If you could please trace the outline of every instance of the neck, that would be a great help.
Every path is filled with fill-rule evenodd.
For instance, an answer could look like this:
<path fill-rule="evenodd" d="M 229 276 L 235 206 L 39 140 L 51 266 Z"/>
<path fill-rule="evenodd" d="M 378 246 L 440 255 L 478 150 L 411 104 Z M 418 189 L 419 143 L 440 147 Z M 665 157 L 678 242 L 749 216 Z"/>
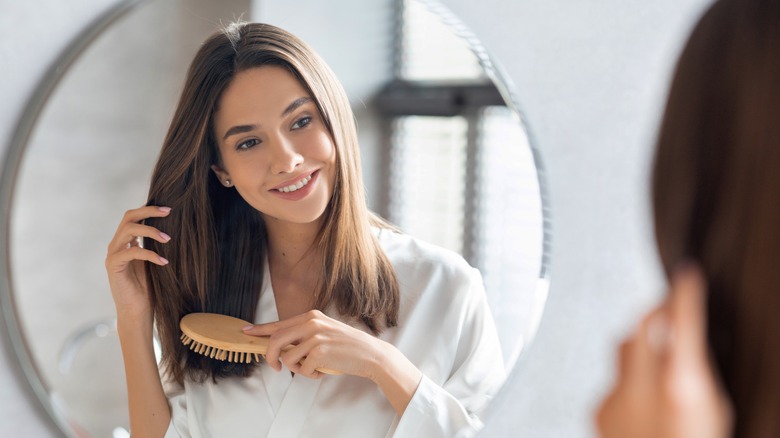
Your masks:
<path fill-rule="evenodd" d="M 316 259 L 317 253 L 312 247 L 319 232 L 320 226 L 320 221 L 303 224 L 298 224 L 280 221 L 270 217 L 265 217 L 268 240 L 268 252 L 269 264 L 275 269 L 282 269 L 289 273 L 300 271 L 307 271 L 316 266 L 312 264 Z"/>

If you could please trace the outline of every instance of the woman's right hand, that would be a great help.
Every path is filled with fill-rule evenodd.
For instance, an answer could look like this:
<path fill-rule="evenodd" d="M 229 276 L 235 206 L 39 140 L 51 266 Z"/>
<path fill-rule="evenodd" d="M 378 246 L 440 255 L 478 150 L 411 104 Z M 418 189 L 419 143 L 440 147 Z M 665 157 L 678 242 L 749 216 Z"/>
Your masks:
<path fill-rule="evenodd" d="M 171 237 L 156 228 L 141 224 L 143 220 L 153 217 L 165 217 L 171 212 L 169 207 L 146 206 L 126 212 L 112 240 L 108 245 L 107 256 L 105 262 L 112 294 L 117 311 L 118 318 L 145 319 L 151 320 L 152 315 L 145 272 L 145 262 L 150 262 L 162 266 L 167 265 L 169 261 L 154 252 L 140 246 L 141 238 L 145 237 L 153 239 L 161 243 L 167 243 Z"/>

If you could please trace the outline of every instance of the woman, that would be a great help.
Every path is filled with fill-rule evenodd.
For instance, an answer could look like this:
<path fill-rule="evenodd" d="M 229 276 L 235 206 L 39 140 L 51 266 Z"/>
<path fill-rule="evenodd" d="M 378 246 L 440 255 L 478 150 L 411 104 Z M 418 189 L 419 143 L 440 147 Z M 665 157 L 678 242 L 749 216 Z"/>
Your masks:
<path fill-rule="evenodd" d="M 395 436 L 452 436 L 479 428 L 478 414 L 504 380 L 503 359 L 478 272 L 455 255 L 395 232 L 367 210 L 362 183 L 356 129 L 345 93 L 329 68 L 307 45 L 289 33 L 267 24 L 235 24 L 209 38 L 196 55 L 152 178 L 148 205 L 126 213 L 113 239 L 106 262 L 118 317 L 118 328 L 125 362 L 132 432 L 138 436 Z M 180 343 L 179 319 L 190 312 L 222 313 L 258 323 L 244 329 L 250 335 L 271 337 L 265 364 L 235 364 L 213 360 L 190 351 Z M 154 322 L 163 346 L 161 381 L 151 345 Z M 344 375 L 323 376 L 316 369 L 336 369 Z"/>
<path fill-rule="evenodd" d="M 618 381 L 600 409 L 598 421 L 602 436 L 662 437 L 780 437 L 780 294 L 777 289 L 780 279 L 780 136 L 780 2 L 767 0 L 722 0 L 715 3 L 697 25 L 679 61 L 660 134 L 653 177 L 653 195 L 656 235 L 661 258 L 672 288 L 664 303 L 647 317 L 634 336 L 621 346 Z"/>

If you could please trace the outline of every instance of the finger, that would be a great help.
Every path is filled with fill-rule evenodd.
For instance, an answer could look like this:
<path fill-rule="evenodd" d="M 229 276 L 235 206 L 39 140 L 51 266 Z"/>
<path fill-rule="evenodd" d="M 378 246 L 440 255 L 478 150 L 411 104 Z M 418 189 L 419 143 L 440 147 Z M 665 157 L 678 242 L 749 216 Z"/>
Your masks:
<path fill-rule="evenodd" d="M 172 238 L 165 233 L 153 227 L 136 223 L 128 223 L 120 227 L 109 246 L 109 251 L 112 252 L 118 251 L 126 248 L 128 243 L 132 243 L 133 239 L 140 237 L 145 237 L 153 239 L 161 243 L 167 243 Z"/>
<path fill-rule="evenodd" d="M 625 414 L 621 411 L 621 407 L 625 410 L 625 403 L 621 403 L 621 394 L 619 391 L 620 386 L 616 386 L 604 400 L 601 405 L 597 410 L 596 415 L 596 425 L 598 432 L 598 436 L 602 438 L 622 438 L 630 435 L 624 430 Z"/>
<path fill-rule="evenodd" d="M 269 338 L 269 343 L 265 355 L 265 361 L 276 371 L 281 371 L 281 362 L 279 359 L 281 352 L 277 345 L 272 345 Z"/>
<path fill-rule="evenodd" d="M 296 330 L 286 329 L 283 331 L 278 331 L 269 337 L 268 346 L 266 353 L 266 360 L 275 370 L 279 371 L 281 368 L 281 356 L 284 351 L 289 349 L 291 344 L 297 344 L 300 338 L 294 331 Z"/>
<path fill-rule="evenodd" d="M 323 377 L 324 375 L 324 373 L 317 370 L 315 370 L 310 373 L 303 373 L 301 374 L 309 378 L 315 379 L 319 379 Z"/>
<path fill-rule="evenodd" d="M 295 373 L 310 378 L 320 378 L 323 373 L 317 369 L 322 368 L 325 353 L 319 340 L 309 339 L 307 342 L 297 345 L 282 353 L 282 360 L 288 368 Z"/>
<path fill-rule="evenodd" d="M 618 349 L 617 361 L 616 380 L 615 384 L 618 385 L 626 380 L 626 373 L 630 370 L 632 362 L 631 359 L 632 357 L 633 339 L 630 337 L 621 343 Z"/>
<path fill-rule="evenodd" d="M 132 236 L 129 236 L 122 232 L 127 225 L 137 223 L 149 217 L 164 217 L 168 215 L 171 209 L 168 207 L 146 206 L 136 209 L 128 210 L 124 215 L 117 230 L 114 237 L 109 245 L 109 251 L 123 245 L 131 240 Z"/>
<path fill-rule="evenodd" d="M 626 353 L 625 363 L 620 365 L 625 373 L 625 378 L 637 382 L 650 383 L 658 378 L 658 373 L 660 365 L 662 354 L 653 343 L 653 333 L 656 329 L 659 320 L 665 310 L 661 307 L 654 310 L 644 317 L 635 333 L 631 336 L 626 349 Z"/>
<path fill-rule="evenodd" d="M 336 375 L 345 374 L 333 365 L 333 360 L 348 360 L 343 358 L 336 359 L 334 349 L 330 348 L 332 344 L 333 340 L 327 337 L 316 334 L 300 344 L 288 346 L 290 348 L 285 348 L 281 354 L 281 359 L 288 368 L 292 371 L 311 378 L 319 378 L 326 374 Z"/>
<path fill-rule="evenodd" d="M 296 326 L 279 330 L 268 338 L 268 350 L 266 353 L 266 360 L 274 361 L 280 365 L 283 363 L 289 367 L 290 363 L 283 360 L 283 354 L 297 347 L 302 343 L 304 339 L 311 338 L 308 333 L 305 327 L 298 325 Z M 306 354 L 304 353 L 298 356 L 298 360 Z"/>
<path fill-rule="evenodd" d="M 297 375 L 303 376 L 308 378 L 317 379 L 321 378 L 324 373 L 316 369 L 315 370 L 313 365 L 305 365 L 308 359 L 304 358 L 303 362 L 292 363 L 289 365 L 285 364 L 289 370 Z M 338 374 L 337 372 L 333 371 L 332 374 Z"/>
<path fill-rule="evenodd" d="M 661 305 L 648 314 L 643 323 L 642 334 L 649 348 L 658 355 L 662 357 L 668 354 L 669 346 L 671 342 L 671 330 L 668 317 L 669 309 L 668 302 L 664 301 Z"/>
<path fill-rule="evenodd" d="M 706 298 L 705 294 L 706 282 L 699 268 L 694 265 L 689 265 L 676 272 L 671 282 L 669 295 L 670 323 L 674 330 L 674 344 L 675 354 L 689 355 L 694 354 L 699 357 L 704 358 L 707 354 L 706 327 Z"/>
<path fill-rule="evenodd" d="M 124 215 L 121 223 L 128 223 L 139 222 L 145 219 L 153 217 L 164 217 L 169 215 L 171 208 L 166 206 L 144 206 L 139 208 L 128 210 Z"/>
<path fill-rule="evenodd" d="M 317 347 L 317 342 L 313 339 L 309 339 L 305 342 L 291 346 L 291 348 L 283 350 L 280 356 L 280 360 L 293 372 L 299 372 L 300 363 L 310 355 L 313 348 Z"/>
<path fill-rule="evenodd" d="M 280 322 L 272 322 L 274 323 L 255 324 L 251 324 L 246 326 L 242 329 L 245 334 L 255 336 L 271 336 L 278 330 L 280 326 Z"/>
<path fill-rule="evenodd" d="M 168 265 L 169 261 L 152 251 L 138 247 L 131 247 L 110 255 L 106 260 L 106 265 L 109 270 L 115 272 L 122 272 L 130 261 L 137 260 L 147 261 L 160 266 Z"/>
<path fill-rule="evenodd" d="M 300 363 L 296 362 L 292 362 L 288 363 L 285 360 L 283 354 L 281 358 L 280 356 L 280 359 L 288 369 L 292 372 L 296 374 L 302 374 L 300 370 Z"/>
<path fill-rule="evenodd" d="M 304 358 L 299 364 L 298 369 L 298 374 L 302 375 L 306 377 L 314 379 L 318 379 L 323 376 L 323 372 L 319 371 L 317 366 L 315 365 L 315 361 L 308 358 Z"/>
<path fill-rule="evenodd" d="M 280 330 L 302 325 L 307 322 L 315 320 L 319 320 L 330 319 L 318 310 L 313 310 L 282 320 L 270 323 L 252 325 L 248 325 L 243 328 L 245 334 L 257 336 L 271 336 Z"/>
<path fill-rule="evenodd" d="M 705 291 L 706 283 L 701 272 L 697 267 L 690 265 L 677 271 L 671 281 L 668 301 L 673 338 L 668 359 L 665 364 L 665 390 L 668 398 L 678 407 L 684 407 L 699 403 L 701 398 L 716 391 L 716 385 L 710 362 L 706 334 Z"/>
<path fill-rule="evenodd" d="M 297 346 L 306 342 L 308 348 L 314 348 L 317 343 L 322 343 L 324 339 L 320 333 L 326 328 L 321 321 L 313 320 L 307 320 L 300 324 L 291 327 L 279 329 L 269 337 L 269 344 L 268 353 L 272 359 L 275 359 L 283 353 Z"/>

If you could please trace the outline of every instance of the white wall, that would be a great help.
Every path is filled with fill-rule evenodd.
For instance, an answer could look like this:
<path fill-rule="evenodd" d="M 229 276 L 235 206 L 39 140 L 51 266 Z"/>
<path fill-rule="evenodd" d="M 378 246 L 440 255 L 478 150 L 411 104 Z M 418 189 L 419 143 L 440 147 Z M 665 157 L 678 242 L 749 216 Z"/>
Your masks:
<path fill-rule="evenodd" d="M 468 24 L 503 65 L 514 82 L 533 135 L 545 161 L 553 218 L 552 285 L 547 309 L 537 339 L 503 393 L 486 432 L 486 436 L 591 437 L 591 412 L 611 374 L 614 340 L 657 297 L 661 287 L 649 227 L 647 168 L 656 126 L 673 62 L 693 22 L 709 0 L 605 0 L 586 2 L 574 0 L 442 0 Z M 77 2 L 0 0 L 0 147 L 3 153 L 22 106 L 50 62 L 78 30 L 116 0 L 81 0 Z M 10 355 L 5 337 L 0 339 L 0 436 L 53 436 L 25 393 L 25 387 Z"/>

